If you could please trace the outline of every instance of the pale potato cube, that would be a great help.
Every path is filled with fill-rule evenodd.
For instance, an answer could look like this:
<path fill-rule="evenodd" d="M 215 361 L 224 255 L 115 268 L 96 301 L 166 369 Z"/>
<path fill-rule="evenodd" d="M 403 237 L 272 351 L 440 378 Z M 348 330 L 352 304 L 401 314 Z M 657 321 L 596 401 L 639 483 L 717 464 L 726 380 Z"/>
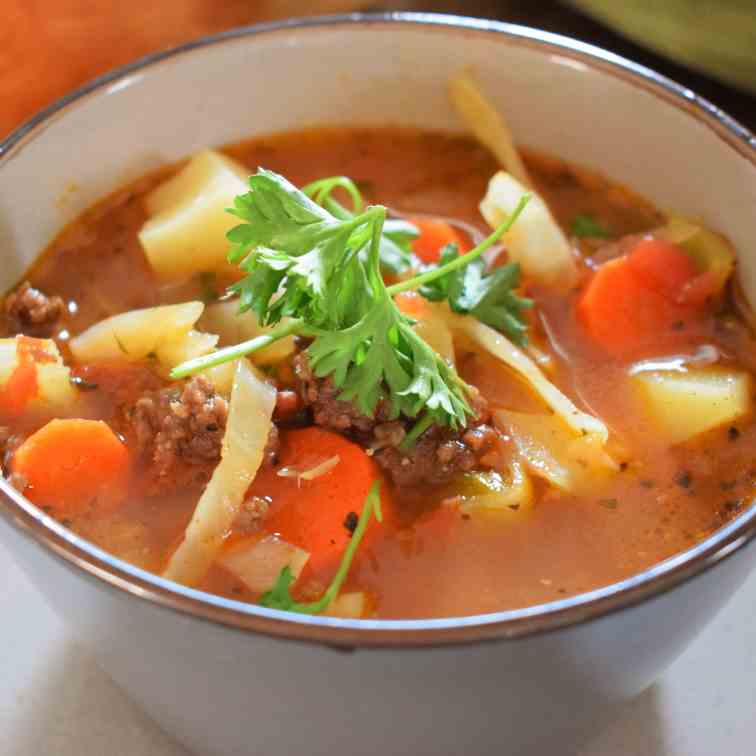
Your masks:
<path fill-rule="evenodd" d="M 207 354 L 213 351 L 217 344 L 219 339 L 218 335 L 191 330 L 177 339 L 166 342 L 157 348 L 155 354 L 160 365 L 165 369 L 169 370 L 184 362 Z"/>
<path fill-rule="evenodd" d="M 238 300 L 231 300 L 212 304 L 207 306 L 199 323 L 200 327 L 204 330 L 219 335 L 221 346 L 231 346 L 269 332 L 272 328 L 259 325 L 256 315 L 250 311 L 239 314 L 238 309 Z M 288 336 L 275 342 L 269 346 L 250 355 L 252 362 L 258 365 L 271 365 L 282 361 L 288 357 L 294 352 L 295 344 L 294 336 Z"/>
<path fill-rule="evenodd" d="M 106 319 L 92 326 L 69 342 L 72 353 L 79 362 L 98 362 L 118 360 L 139 361 L 151 354 L 156 354 L 162 346 L 185 336 L 193 327 L 201 315 L 205 305 L 197 300 L 184 303 L 129 311 Z"/>
<path fill-rule="evenodd" d="M 210 150 L 204 150 L 192 158 L 183 170 L 147 195 L 145 203 L 152 217 L 141 228 L 139 238 L 148 260 L 158 277 L 165 280 L 186 278 L 198 273 L 222 270 L 227 267 L 226 256 L 230 247 L 225 234 L 240 222 L 225 210 L 233 206 L 235 196 L 248 192 L 248 170 L 220 153 Z"/>
<path fill-rule="evenodd" d="M 501 239 L 507 250 L 512 261 L 519 262 L 525 275 L 544 284 L 567 289 L 575 282 L 577 268 L 568 242 L 545 202 L 537 193 L 531 191 L 531 198 L 514 225 Z M 530 190 L 506 172 L 500 170 L 491 179 L 485 196 L 480 205 L 480 210 L 489 225 L 494 229 L 502 224 L 515 209 L 522 196 Z"/>
<path fill-rule="evenodd" d="M 359 619 L 363 618 L 367 615 L 369 606 L 368 598 L 364 592 L 356 591 L 341 594 L 334 599 L 323 613 L 323 615 L 327 616 L 351 619 Z"/>
<path fill-rule="evenodd" d="M 733 421 L 748 412 L 750 407 L 750 377 L 747 373 L 716 368 L 689 370 L 685 372 L 671 371 L 640 372 L 631 376 L 655 424 L 665 440 L 672 444 L 684 442 L 704 432 Z"/>
<path fill-rule="evenodd" d="M 47 339 L 33 339 L 23 336 L 0 339 L 0 387 L 4 387 L 18 367 L 21 360 L 19 356 L 19 344 L 23 344 L 22 349 L 27 353 L 25 359 L 29 359 L 34 365 L 36 371 L 37 393 L 30 401 L 24 411 L 60 412 L 73 405 L 78 398 L 77 392 L 70 382 L 70 369 L 64 364 L 55 341 Z"/>

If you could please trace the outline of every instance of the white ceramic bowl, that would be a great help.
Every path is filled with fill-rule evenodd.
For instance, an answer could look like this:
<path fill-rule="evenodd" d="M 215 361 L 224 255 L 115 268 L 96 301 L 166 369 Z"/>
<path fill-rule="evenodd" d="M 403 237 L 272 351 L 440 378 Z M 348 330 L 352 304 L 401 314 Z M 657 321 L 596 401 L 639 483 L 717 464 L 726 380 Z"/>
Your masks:
<path fill-rule="evenodd" d="M 601 705 L 624 701 L 647 687 L 728 599 L 754 564 L 755 507 L 704 542 L 634 578 L 585 595 L 527 609 L 482 616 L 428 621 L 353 621 L 289 615 L 212 596 L 178 586 L 129 566 L 84 542 L 36 509 L 1 481 L 0 536 L 56 610 L 73 625 L 109 674 L 170 732 L 201 754 L 334 754 L 519 753 L 567 724 L 596 717 Z M 446 78 L 465 64 L 475 65 L 487 90 L 504 106 L 519 141 L 594 167 L 667 206 L 726 230 L 741 253 L 740 268 L 746 282 L 756 283 L 756 256 L 752 244 L 756 198 L 756 145 L 751 135 L 707 102 L 651 72 L 595 48 L 547 33 L 495 23 L 437 16 L 402 15 L 332 18 L 234 31 L 138 62 L 95 81 L 42 113 L 0 145 L 0 241 L 3 287 L 10 287 L 52 235 L 92 201 L 148 169 L 206 146 L 308 124 L 404 124 L 459 129 L 445 97 Z"/>

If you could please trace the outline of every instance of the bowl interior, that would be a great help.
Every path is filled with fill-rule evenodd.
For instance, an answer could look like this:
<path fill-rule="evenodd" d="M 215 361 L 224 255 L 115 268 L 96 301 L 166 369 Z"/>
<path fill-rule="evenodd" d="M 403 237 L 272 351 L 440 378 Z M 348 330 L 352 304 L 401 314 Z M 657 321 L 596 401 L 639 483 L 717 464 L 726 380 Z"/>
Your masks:
<path fill-rule="evenodd" d="M 727 233 L 740 251 L 741 274 L 747 289 L 756 294 L 756 256 L 750 246 L 756 202 L 756 156 L 751 136 L 706 105 L 643 72 L 635 73 L 608 53 L 596 58 L 587 46 L 544 33 L 498 24 L 406 15 L 402 24 L 389 18 L 319 20 L 302 25 L 287 24 L 228 34 L 130 67 L 95 83 L 85 92 L 56 107 L 0 146 L 0 248 L 4 253 L 0 287 L 11 287 L 51 237 L 93 201 L 146 171 L 189 154 L 202 147 L 236 141 L 246 137 L 312 125 L 391 124 L 460 130 L 446 97 L 446 79 L 463 66 L 473 66 L 489 94 L 508 117 L 518 142 L 582 163 L 632 187 L 662 206 L 696 217 Z"/>

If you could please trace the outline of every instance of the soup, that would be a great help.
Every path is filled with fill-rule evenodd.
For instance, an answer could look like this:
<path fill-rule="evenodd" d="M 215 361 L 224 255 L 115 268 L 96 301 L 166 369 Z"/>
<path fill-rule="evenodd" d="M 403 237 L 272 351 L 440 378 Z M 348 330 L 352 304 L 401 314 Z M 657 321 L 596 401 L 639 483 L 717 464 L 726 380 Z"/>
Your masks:
<path fill-rule="evenodd" d="M 207 151 L 118 190 L 64 229 L 5 300 L 0 375 L 5 473 L 33 502 L 78 534 L 137 566 L 213 593 L 286 610 L 354 617 L 409 618 L 467 615 L 544 603 L 616 582 L 692 546 L 742 509 L 754 490 L 756 433 L 751 414 L 752 338 L 733 279 L 734 252 L 725 238 L 690 220 L 668 216 L 626 188 L 553 156 L 521 150 L 522 164 L 502 172 L 492 154 L 471 138 L 432 131 L 383 127 L 316 129 L 257 138 L 219 152 Z M 236 195 L 236 218 L 222 212 Z"/>

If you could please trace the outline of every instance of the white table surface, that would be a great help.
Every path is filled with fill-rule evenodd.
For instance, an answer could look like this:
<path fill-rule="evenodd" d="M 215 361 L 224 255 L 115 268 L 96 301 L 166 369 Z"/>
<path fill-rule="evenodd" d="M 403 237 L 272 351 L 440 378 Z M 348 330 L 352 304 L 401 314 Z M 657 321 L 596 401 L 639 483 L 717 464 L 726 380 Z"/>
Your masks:
<path fill-rule="evenodd" d="M 110 753 L 120 756 L 188 756 L 187 751 L 173 742 L 110 681 L 58 620 L 0 546 L 0 753 L 4 756 L 99 756 Z M 687 652 L 670 669 L 663 680 L 619 712 L 616 719 L 578 744 L 565 743 L 559 754 L 533 754 L 529 756 L 599 756 L 754 756 L 756 749 L 756 573 L 735 598 Z"/>

